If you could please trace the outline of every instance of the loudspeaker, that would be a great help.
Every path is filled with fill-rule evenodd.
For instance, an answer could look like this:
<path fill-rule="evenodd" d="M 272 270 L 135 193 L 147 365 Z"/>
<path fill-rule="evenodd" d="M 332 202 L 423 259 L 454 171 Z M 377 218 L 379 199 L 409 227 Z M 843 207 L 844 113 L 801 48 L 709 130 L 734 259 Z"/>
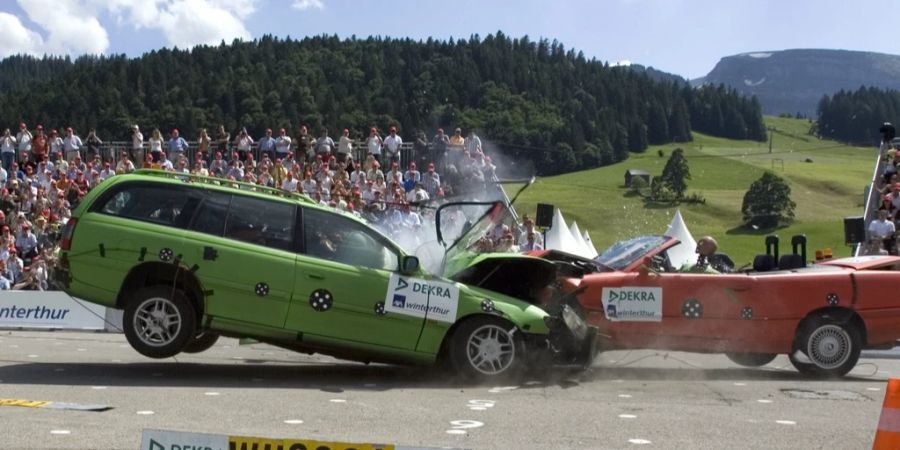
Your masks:
<path fill-rule="evenodd" d="M 538 203 L 537 206 L 535 226 L 539 228 L 550 228 L 552 225 L 554 209 L 554 205 L 550 204 L 546 204 Z"/>
<path fill-rule="evenodd" d="M 860 216 L 858 217 L 844 217 L 844 226 L 845 244 L 855 244 L 865 242 L 866 238 L 866 232 L 864 218 Z"/>

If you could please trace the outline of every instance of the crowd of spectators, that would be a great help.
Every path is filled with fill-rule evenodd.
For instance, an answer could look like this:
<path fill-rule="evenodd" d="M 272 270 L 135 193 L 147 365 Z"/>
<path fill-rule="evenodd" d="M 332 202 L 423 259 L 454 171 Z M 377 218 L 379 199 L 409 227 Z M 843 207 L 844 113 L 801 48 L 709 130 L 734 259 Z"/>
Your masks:
<path fill-rule="evenodd" d="M 60 229 L 85 194 L 111 176 L 146 168 L 200 175 L 306 194 L 319 202 L 366 218 L 396 238 L 417 234 L 433 213 L 434 202 L 447 198 L 485 199 L 498 193 L 496 167 L 474 130 L 464 137 L 459 127 L 450 136 L 441 129 L 429 140 L 423 132 L 417 132 L 408 145 L 392 126 L 384 137 L 376 127 L 369 128 L 366 140 L 352 140 L 348 128 L 335 141 L 323 127 L 315 137 L 302 125 L 292 138 L 285 129 L 267 130 L 257 141 L 242 127 L 233 138 L 221 125 L 213 137 L 203 128 L 195 141 L 189 142 L 174 128 L 165 139 L 159 129 L 152 129 L 147 140 L 137 125 L 132 126 L 130 143 L 116 149 L 104 144 L 93 129 L 83 140 L 69 127 L 62 138 L 54 128 L 47 133 L 40 124 L 31 130 L 22 122 L 14 135 L 8 128 L 0 138 L 0 187 L 0 289 L 47 289 L 47 267 L 52 263 L 53 244 Z M 514 250 L 519 245 L 534 245 L 534 233 L 512 236 L 502 232 L 492 248 Z"/>

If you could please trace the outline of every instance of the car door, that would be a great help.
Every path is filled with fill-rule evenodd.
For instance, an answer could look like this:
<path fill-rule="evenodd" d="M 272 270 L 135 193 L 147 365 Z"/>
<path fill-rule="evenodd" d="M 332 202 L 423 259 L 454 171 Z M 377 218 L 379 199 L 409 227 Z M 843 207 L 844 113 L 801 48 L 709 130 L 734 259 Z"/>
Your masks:
<path fill-rule="evenodd" d="M 195 271 L 206 291 L 206 313 L 213 316 L 270 327 L 283 327 L 290 302 L 294 281 L 295 254 L 293 250 L 297 206 L 290 203 L 250 196 L 236 195 L 216 191 L 196 190 L 193 194 L 201 200 L 184 240 L 190 250 L 184 262 Z"/>
<path fill-rule="evenodd" d="M 294 293 L 285 326 L 303 333 L 354 342 L 410 350 L 415 348 L 423 327 L 424 317 L 388 313 L 384 303 L 392 281 L 398 284 L 400 278 L 396 276 L 402 254 L 390 241 L 363 224 L 340 214 L 313 208 L 302 207 L 303 247 L 297 259 Z"/>

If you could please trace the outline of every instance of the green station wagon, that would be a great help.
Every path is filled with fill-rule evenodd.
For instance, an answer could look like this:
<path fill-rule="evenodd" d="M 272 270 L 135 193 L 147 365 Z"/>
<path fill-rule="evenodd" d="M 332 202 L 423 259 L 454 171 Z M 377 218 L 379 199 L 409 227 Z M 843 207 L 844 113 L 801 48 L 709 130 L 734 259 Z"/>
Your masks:
<path fill-rule="evenodd" d="M 113 177 L 89 193 L 78 206 L 62 232 L 59 267 L 53 278 L 68 294 L 103 305 L 124 310 L 124 330 L 128 341 L 141 355 L 163 359 L 182 352 L 195 353 L 209 349 L 220 335 L 250 338 L 301 352 L 326 354 L 345 359 L 420 365 L 444 363 L 466 377 L 486 379 L 552 363 L 586 366 L 593 360 L 596 330 L 585 325 L 570 297 L 552 295 L 537 301 L 557 280 L 557 266 L 547 261 L 515 254 L 476 254 L 461 245 L 446 253 L 450 270 L 440 274 L 426 273 L 417 257 L 405 254 L 399 246 L 361 219 L 332 208 L 320 206 L 306 196 L 258 186 L 184 174 L 143 170 Z M 499 203 L 486 212 L 470 229 L 483 230 Z"/>

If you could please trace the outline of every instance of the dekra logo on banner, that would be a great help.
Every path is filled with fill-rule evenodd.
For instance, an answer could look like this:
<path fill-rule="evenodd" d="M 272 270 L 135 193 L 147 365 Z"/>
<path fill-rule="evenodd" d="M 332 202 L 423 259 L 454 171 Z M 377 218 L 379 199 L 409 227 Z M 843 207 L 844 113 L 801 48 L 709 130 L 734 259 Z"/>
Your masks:
<path fill-rule="evenodd" d="M 609 302 L 620 301 L 620 302 L 629 301 L 640 301 L 653 302 L 657 301 L 653 291 L 644 291 L 624 290 L 618 291 L 612 289 L 609 293 Z"/>

